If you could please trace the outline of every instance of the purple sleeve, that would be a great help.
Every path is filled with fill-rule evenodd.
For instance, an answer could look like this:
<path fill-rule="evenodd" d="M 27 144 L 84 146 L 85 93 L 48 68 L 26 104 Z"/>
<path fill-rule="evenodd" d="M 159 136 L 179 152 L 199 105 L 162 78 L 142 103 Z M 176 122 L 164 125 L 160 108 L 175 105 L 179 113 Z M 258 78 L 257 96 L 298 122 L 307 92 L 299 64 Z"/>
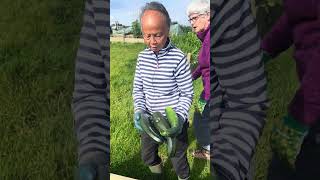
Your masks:
<path fill-rule="evenodd" d="M 295 95 L 292 101 L 289 106 L 289 110 L 290 114 L 294 116 L 298 120 L 303 122 L 308 125 L 312 125 L 319 121 L 320 115 L 320 77 L 318 68 L 320 64 L 319 60 L 320 56 L 315 54 L 308 59 L 308 63 L 305 67 L 305 73 L 300 83 L 300 86 Z"/>
<path fill-rule="evenodd" d="M 205 68 L 203 73 L 202 71 L 202 76 L 204 76 L 204 81 L 205 81 L 203 85 L 204 87 L 204 99 L 207 101 L 211 100 L 210 99 L 210 67 L 210 38 L 209 38 L 207 39 L 206 39 L 204 43 L 204 52 Z M 208 36 L 210 37 L 210 35 Z"/>
<path fill-rule="evenodd" d="M 192 80 L 194 80 L 198 79 L 201 75 L 200 65 L 198 64 L 196 68 L 192 73 Z"/>
<path fill-rule="evenodd" d="M 289 24 L 288 22 L 288 18 L 286 14 L 283 14 L 272 28 L 270 32 L 265 35 L 262 42 L 262 49 L 272 56 L 272 57 L 276 57 L 279 54 L 287 49 L 291 46 L 293 42 L 292 33 L 292 28 Z"/>

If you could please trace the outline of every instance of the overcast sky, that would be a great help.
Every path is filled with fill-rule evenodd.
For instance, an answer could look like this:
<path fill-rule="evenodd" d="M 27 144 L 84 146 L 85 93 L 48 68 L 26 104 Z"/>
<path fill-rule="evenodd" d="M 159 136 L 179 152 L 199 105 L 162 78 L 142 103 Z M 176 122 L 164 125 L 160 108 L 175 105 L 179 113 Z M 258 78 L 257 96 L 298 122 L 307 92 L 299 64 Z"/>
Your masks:
<path fill-rule="evenodd" d="M 139 18 L 140 8 L 147 2 L 151 2 L 147 0 L 111 0 L 110 3 L 110 18 L 111 24 L 117 21 L 122 24 L 129 26 L 130 26 L 132 22 Z M 176 21 L 180 24 L 186 25 L 190 25 L 186 14 L 186 10 L 187 6 L 191 1 L 192 0 L 156 0 L 159 2 L 163 4 L 166 8 L 169 14 L 172 21 Z"/>

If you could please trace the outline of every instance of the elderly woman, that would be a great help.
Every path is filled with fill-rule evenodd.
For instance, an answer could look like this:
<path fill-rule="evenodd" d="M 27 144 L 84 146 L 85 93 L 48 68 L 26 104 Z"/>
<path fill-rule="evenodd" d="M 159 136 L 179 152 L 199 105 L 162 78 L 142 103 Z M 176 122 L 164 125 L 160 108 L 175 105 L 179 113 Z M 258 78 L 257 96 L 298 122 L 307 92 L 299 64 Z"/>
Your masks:
<path fill-rule="evenodd" d="M 166 117 L 165 107 L 172 107 L 176 113 L 178 118 L 179 126 L 174 133 L 176 138 L 176 151 L 174 156 L 170 158 L 174 169 L 177 175 L 179 180 L 187 180 L 190 176 L 190 170 L 187 158 L 188 136 L 187 132 L 188 128 L 188 116 L 193 97 L 193 91 L 191 74 L 190 70 L 190 66 L 181 50 L 177 49 L 171 42 L 169 37 L 170 23 L 170 17 L 165 7 L 161 4 L 157 2 L 149 2 L 143 7 L 140 15 L 141 29 L 143 33 L 143 37 L 147 48 L 139 53 L 135 73 L 133 86 L 134 116 L 135 127 L 141 132 L 141 153 L 144 164 L 148 165 L 155 178 L 164 179 L 162 176 L 162 160 L 158 154 L 159 143 L 147 133 L 141 124 L 142 117 L 148 117 L 155 112 L 159 112 Z"/>
<path fill-rule="evenodd" d="M 210 149 L 209 140 L 210 135 L 208 123 L 209 119 L 209 104 L 207 104 L 210 98 L 210 6 L 209 1 L 205 0 L 196 0 L 191 2 L 187 8 L 187 14 L 192 27 L 197 36 L 202 42 L 198 57 L 198 65 L 192 74 L 192 79 L 195 80 L 201 76 L 204 89 L 201 94 L 197 104 L 197 109 L 195 113 L 194 120 L 194 128 L 196 137 L 198 142 L 201 146 L 201 148 L 193 152 L 193 156 L 197 158 L 206 159 L 210 159 Z"/>

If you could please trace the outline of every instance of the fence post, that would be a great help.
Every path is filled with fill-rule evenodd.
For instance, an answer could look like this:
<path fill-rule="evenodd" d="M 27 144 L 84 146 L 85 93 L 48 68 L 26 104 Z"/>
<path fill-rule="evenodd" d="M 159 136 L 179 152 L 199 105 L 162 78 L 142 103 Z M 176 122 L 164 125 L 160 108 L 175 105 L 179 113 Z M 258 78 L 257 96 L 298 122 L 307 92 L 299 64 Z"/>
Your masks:
<path fill-rule="evenodd" d="M 190 65 L 191 57 L 191 53 L 187 53 L 187 61 Z"/>

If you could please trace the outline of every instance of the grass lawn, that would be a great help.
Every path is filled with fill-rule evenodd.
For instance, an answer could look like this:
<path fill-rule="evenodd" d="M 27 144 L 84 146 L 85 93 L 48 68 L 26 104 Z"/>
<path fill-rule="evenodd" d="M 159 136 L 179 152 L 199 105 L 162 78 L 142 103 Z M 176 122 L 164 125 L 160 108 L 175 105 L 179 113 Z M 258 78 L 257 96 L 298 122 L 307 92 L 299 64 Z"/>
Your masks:
<path fill-rule="evenodd" d="M 292 53 L 291 49 L 281 54 L 278 57 L 267 63 L 265 67 L 267 75 L 268 87 L 268 97 L 270 101 L 270 107 L 268 111 L 267 117 L 267 121 L 260 140 L 256 150 L 255 159 L 255 180 L 265 180 L 266 178 L 269 163 L 271 159 L 271 153 L 269 141 L 270 135 L 271 130 L 273 125 L 278 123 L 281 119 L 287 112 L 287 107 L 291 100 L 298 86 L 298 81 L 295 70 L 295 63 L 292 58 Z"/>
<path fill-rule="evenodd" d="M 0 121 L 0 180 L 7 180 L 21 179 L 26 180 L 52 180 L 73 179 L 73 169 L 76 162 L 76 150 L 73 126 L 73 120 L 70 108 L 74 74 L 74 63 L 76 52 L 79 42 L 79 34 L 82 22 L 83 1 L 74 0 L 64 1 L 65 0 L 47 1 L 36 0 L 28 1 L 16 1 L 2 0 L 0 8 Z"/>

